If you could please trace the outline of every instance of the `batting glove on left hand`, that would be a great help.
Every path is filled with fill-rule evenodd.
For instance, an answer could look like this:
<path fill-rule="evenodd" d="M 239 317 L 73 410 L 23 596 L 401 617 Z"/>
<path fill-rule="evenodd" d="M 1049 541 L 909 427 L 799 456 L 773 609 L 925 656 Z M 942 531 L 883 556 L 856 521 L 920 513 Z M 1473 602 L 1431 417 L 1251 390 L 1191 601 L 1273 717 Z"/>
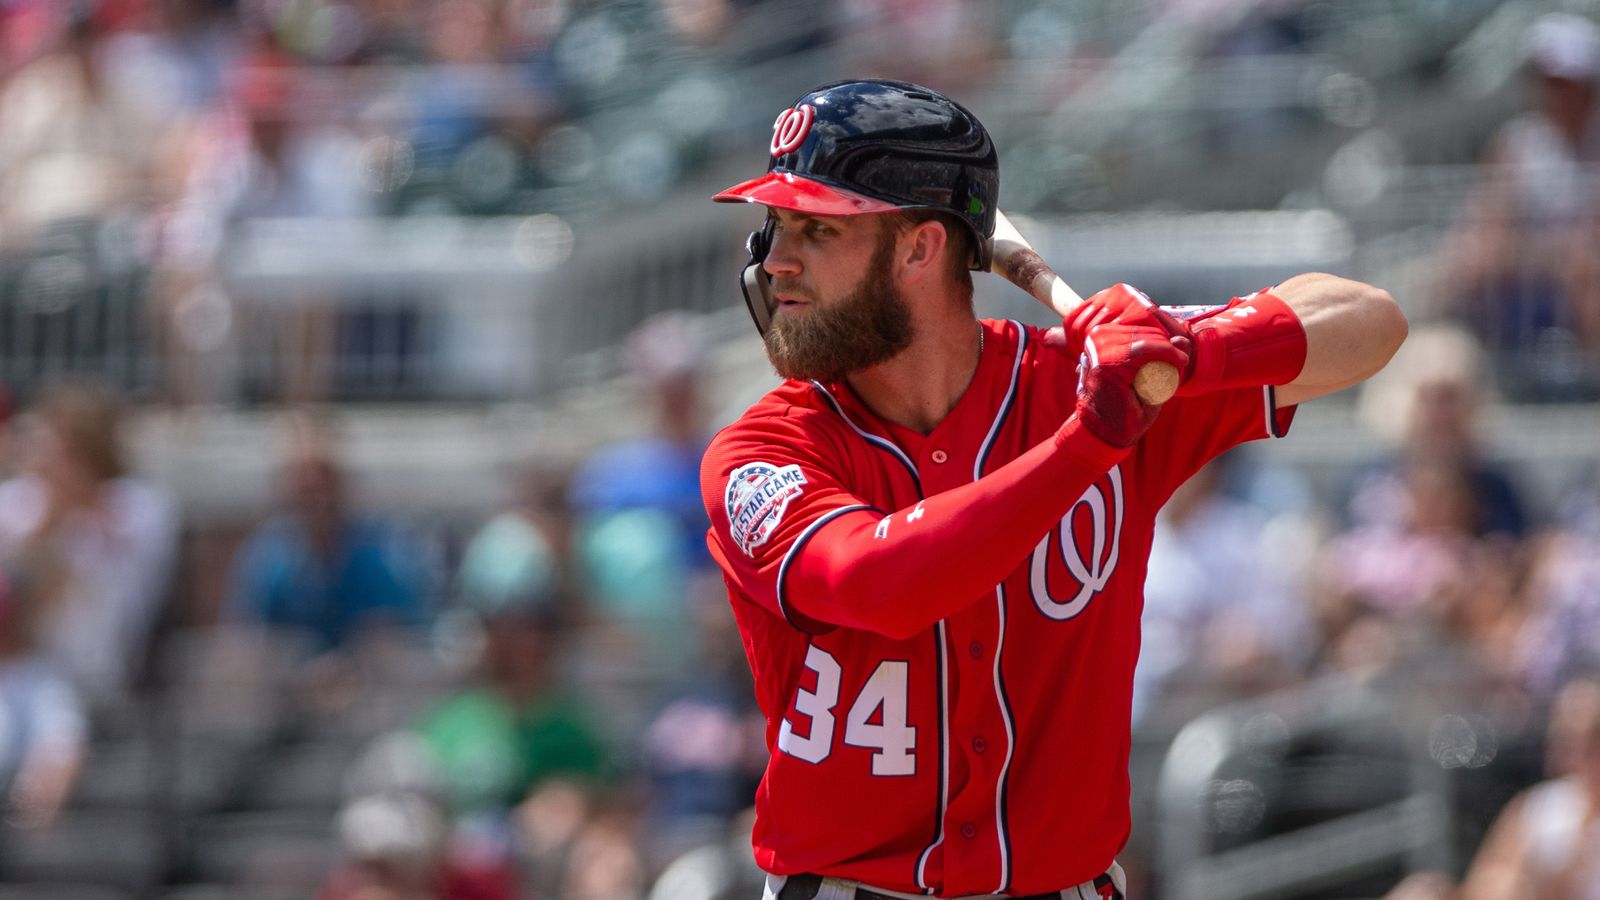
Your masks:
<path fill-rule="evenodd" d="M 1143 291 L 1126 283 L 1117 283 L 1085 300 L 1061 322 L 1062 332 L 1071 346 L 1081 346 L 1089 332 L 1100 325 L 1156 325 L 1164 330 L 1170 338 L 1190 338 L 1189 325 L 1155 304 Z"/>
<path fill-rule="evenodd" d="M 1047 341 L 1060 340 L 1067 352 L 1081 352 L 1086 338 L 1091 330 L 1102 325 L 1111 324 L 1160 327 L 1170 337 L 1175 339 L 1174 344 L 1187 353 L 1192 345 L 1192 335 L 1187 323 L 1171 315 L 1152 302 L 1146 294 L 1125 283 L 1119 283 L 1096 293 L 1083 301 L 1064 321 L 1058 337 L 1047 333 Z"/>

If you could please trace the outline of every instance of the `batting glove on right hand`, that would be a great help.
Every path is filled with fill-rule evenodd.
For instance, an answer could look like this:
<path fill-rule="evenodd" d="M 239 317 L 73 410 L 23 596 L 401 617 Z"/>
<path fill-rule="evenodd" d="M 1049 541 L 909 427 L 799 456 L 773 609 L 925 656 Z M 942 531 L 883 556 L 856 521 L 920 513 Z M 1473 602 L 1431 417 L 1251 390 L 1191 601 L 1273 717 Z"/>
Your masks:
<path fill-rule="evenodd" d="M 1188 354 L 1174 344 L 1173 339 L 1161 325 L 1101 324 L 1090 329 L 1086 336 L 1080 364 L 1076 414 L 1087 429 L 1105 443 L 1118 448 L 1131 447 L 1156 419 L 1161 406 L 1142 403 L 1135 390 L 1134 380 L 1140 369 L 1149 363 L 1166 362 L 1183 372 L 1189 363 Z"/>

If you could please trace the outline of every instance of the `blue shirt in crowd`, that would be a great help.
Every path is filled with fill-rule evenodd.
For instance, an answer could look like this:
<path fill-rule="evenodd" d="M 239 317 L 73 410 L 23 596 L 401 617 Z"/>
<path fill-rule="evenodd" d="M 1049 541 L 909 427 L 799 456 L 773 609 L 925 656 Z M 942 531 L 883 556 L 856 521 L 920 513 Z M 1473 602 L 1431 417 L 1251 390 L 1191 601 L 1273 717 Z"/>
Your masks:
<path fill-rule="evenodd" d="M 233 608 L 234 616 L 268 626 L 302 629 L 313 635 L 323 650 L 339 648 L 368 624 L 379 623 L 406 626 L 420 625 L 424 617 L 423 599 L 414 554 L 408 554 L 398 539 L 372 522 L 354 521 L 347 524 L 331 559 L 323 560 L 316 557 L 300 522 L 290 517 L 277 517 L 263 524 L 246 542 L 235 562 Z"/>

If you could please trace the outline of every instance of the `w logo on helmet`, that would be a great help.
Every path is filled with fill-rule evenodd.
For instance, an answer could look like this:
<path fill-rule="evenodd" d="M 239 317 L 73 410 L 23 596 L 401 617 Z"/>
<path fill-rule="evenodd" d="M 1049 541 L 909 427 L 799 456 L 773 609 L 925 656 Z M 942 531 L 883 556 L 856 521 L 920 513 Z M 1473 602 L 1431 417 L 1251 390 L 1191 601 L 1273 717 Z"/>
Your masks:
<path fill-rule="evenodd" d="M 779 115 L 774 124 L 773 136 L 770 145 L 771 156 L 778 156 L 791 152 L 802 144 L 814 121 L 816 113 L 815 107 L 810 104 L 801 104 L 785 110 Z"/>
<path fill-rule="evenodd" d="M 989 241 L 994 231 L 999 185 L 998 156 L 990 135 L 969 111 L 938 91 L 906 82 L 869 79 L 824 84 L 795 99 L 774 121 L 766 173 L 726 189 L 713 197 L 720 202 L 747 202 L 814 215 L 841 216 L 882 213 L 904 209 L 934 209 L 948 212 L 970 229 L 976 254 L 975 268 L 987 269 Z"/>

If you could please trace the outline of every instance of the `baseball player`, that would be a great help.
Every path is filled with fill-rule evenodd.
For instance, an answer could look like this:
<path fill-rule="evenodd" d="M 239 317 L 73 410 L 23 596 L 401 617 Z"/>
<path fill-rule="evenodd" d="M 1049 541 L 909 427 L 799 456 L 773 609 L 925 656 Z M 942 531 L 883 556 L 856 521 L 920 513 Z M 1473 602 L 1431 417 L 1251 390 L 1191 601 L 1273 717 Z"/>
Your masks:
<path fill-rule="evenodd" d="M 970 270 L 987 267 L 998 192 L 998 162 L 991 138 L 973 114 L 936 91 L 904 82 L 865 80 L 828 84 L 804 95 L 776 119 L 767 174 L 725 190 L 714 199 L 766 206 L 744 277 L 748 305 L 783 382 L 714 439 L 702 463 L 702 491 L 712 521 L 708 544 L 722 568 L 768 726 L 769 764 L 756 799 L 755 852 L 771 898 L 998 897 L 1122 897 L 1117 855 L 1130 831 L 1128 764 L 1131 682 L 1139 648 L 1141 595 L 1155 514 L 1174 489 L 1208 460 L 1241 441 L 1284 435 L 1297 403 L 1355 384 L 1380 369 L 1405 336 L 1406 321 L 1385 291 L 1328 275 L 1307 275 L 1179 320 L 1124 284 L 1094 295 L 1057 330 L 975 318 Z M 1153 362 L 1171 363 L 1183 376 L 1178 396 L 1160 408 L 1142 403 L 1132 386 L 1137 370 Z"/>

